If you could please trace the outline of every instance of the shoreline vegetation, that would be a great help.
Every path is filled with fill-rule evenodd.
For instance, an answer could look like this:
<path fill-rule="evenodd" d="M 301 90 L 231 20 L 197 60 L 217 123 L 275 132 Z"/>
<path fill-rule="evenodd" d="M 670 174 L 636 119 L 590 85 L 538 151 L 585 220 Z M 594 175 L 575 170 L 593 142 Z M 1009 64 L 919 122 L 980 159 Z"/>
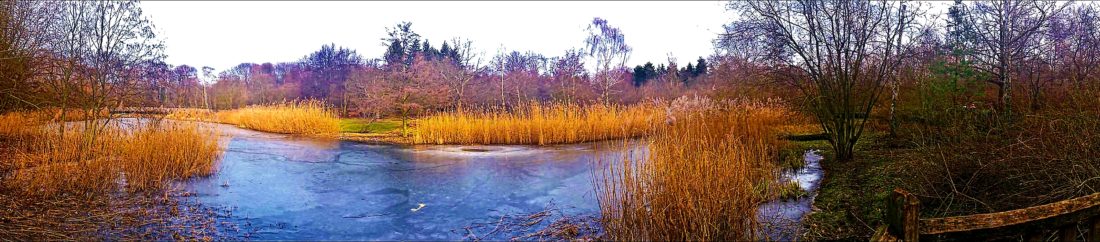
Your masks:
<path fill-rule="evenodd" d="M 587 105 L 565 104 L 541 104 L 533 102 L 517 107 L 512 111 L 488 109 L 474 110 L 462 110 L 438 113 L 417 120 L 417 126 L 412 137 L 412 144 L 478 144 L 482 145 L 503 144 L 536 145 L 563 144 L 578 143 L 640 137 L 653 131 L 658 124 L 666 120 L 665 113 L 660 102 L 650 102 L 631 105 L 611 105 L 597 104 Z"/>
<path fill-rule="evenodd" d="M 778 126 L 786 124 L 791 113 L 777 103 L 763 102 L 720 102 L 697 98 L 676 100 L 669 106 L 669 112 L 674 118 L 665 126 L 644 139 L 649 150 L 643 154 L 626 153 L 621 162 L 605 164 L 610 168 L 596 178 L 597 195 L 602 214 L 601 219 L 610 240 L 698 241 L 735 240 L 758 240 L 756 211 L 759 205 L 774 198 L 773 183 L 778 173 L 779 151 L 785 145 L 778 138 Z"/>
<path fill-rule="evenodd" d="M 324 107 L 324 102 L 311 100 L 304 101 L 295 101 L 266 105 L 255 105 L 237 109 L 217 111 L 202 109 L 181 109 L 173 111 L 165 116 L 165 118 L 179 120 L 210 122 L 234 125 L 241 128 L 273 133 L 305 135 L 332 135 L 340 133 L 340 120 L 334 112 Z"/>
<path fill-rule="evenodd" d="M 217 237 L 217 228 L 210 226 L 221 212 L 183 201 L 179 197 L 186 195 L 171 186 L 174 182 L 213 174 L 225 149 L 219 142 L 218 131 L 195 123 L 152 120 L 131 123 L 103 118 L 105 111 L 89 115 L 74 115 L 89 112 L 75 111 L 42 110 L 34 112 L 11 112 L 0 115 L 0 159 L 5 161 L 0 166 L 0 217 L 6 218 L 0 227 L 0 237 L 22 240 L 69 240 L 107 235 L 111 238 L 131 240 L 161 240 L 167 238 L 213 239 Z"/>
<path fill-rule="evenodd" d="M 599 105 L 531 104 L 507 113 L 502 110 L 456 111 L 429 115 L 415 120 L 411 136 L 402 138 L 392 120 L 342 120 L 318 101 L 301 101 L 215 112 L 197 109 L 181 109 L 161 117 L 165 119 L 220 123 L 258 131 L 326 138 L 404 145 L 409 144 L 504 144 L 549 145 L 639 138 L 650 146 L 647 156 L 627 158 L 597 180 L 599 203 L 608 238 L 619 239 L 747 239 L 756 237 L 756 206 L 775 197 L 776 192 L 771 183 L 780 167 L 780 152 L 787 147 L 780 134 L 806 129 L 802 119 L 779 101 L 719 101 L 697 97 L 685 97 L 666 102 L 658 101 L 629 105 Z M 58 122 L 60 115 L 55 111 L 35 112 L 11 112 L 0 116 L 0 138 L 4 138 L 15 162 L 4 169 L 9 176 L 2 187 L 12 194 L 31 194 L 48 196 L 57 201 L 55 207 L 99 212 L 115 199 L 103 195 L 122 191 L 138 194 L 131 199 L 118 200 L 155 212 L 180 203 L 166 182 L 211 175 L 224 148 L 219 146 L 217 129 L 194 122 L 163 122 L 161 118 L 141 119 L 133 124 L 110 119 L 97 136 L 86 136 L 82 125 L 102 125 L 102 121 L 80 121 L 80 115 L 68 115 L 69 122 Z M 8 226 L 52 230 L 51 226 L 99 226 L 95 222 L 77 225 L 17 224 Z M 173 216 L 192 216 L 189 221 L 202 220 L 201 214 L 157 214 L 162 221 L 170 221 Z M 641 204 L 661 204 L 674 209 L 665 211 L 649 211 Z M 200 227 L 190 233 L 205 237 L 208 229 Z M 161 238 L 162 234 L 134 234 L 140 238 Z M 23 206 L 15 200 L 5 202 L 4 206 Z M 52 214 L 50 219 L 65 219 L 67 215 Z M 160 228 L 170 230 L 171 222 L 164 222 Z M 75 233 L 56 238 L 82 237 Z M 101 197 L 81 202 L 81 197 Z M 103 228 L 87 228 L 82 231 L 99 231 Z M 205 213 L 219 212 L 194 208 Z"/>
<path fill-rule="evenodd" d="M 699 97 L 689 98 L 685 97 L 670 101 L 652 101 L 629 105 L 540 103 L 534 102 L 508 110 L 497 108 L 465 109 L 440 112 L 409 120 L 409 135 L 401 136 L 401 121 L 389 119 L 338 118 L 333 109 L 324 107 L 321 101 L 295 101 L 266 105 L 255 105 L 239 109 L 215 111 L 195 108 L 177 109 L 164 116 L 166 119 L 226 124 L 255 131 L 380 144 L 405 145 L 546 145 L 569 144 L 640 138 L 653 134 L 665 127 L 671 126 L 685 110 L 684 102 L 706 103 L 707 107 L 692 107 L 719 110 L 723 113 L 743 109 L 759 109 L 762 105 L 776 110 L 783 104 L 777 99 L 757 102 L 735 101 L 721 102 Z M 776 136 L 792 134 L 806 134 L 817 130 L 816 126 L 806 124 L 807 118 L 785 110 L 787 116 L 783 122 L 768 123 L 769 130 L 775 131 Z"/>

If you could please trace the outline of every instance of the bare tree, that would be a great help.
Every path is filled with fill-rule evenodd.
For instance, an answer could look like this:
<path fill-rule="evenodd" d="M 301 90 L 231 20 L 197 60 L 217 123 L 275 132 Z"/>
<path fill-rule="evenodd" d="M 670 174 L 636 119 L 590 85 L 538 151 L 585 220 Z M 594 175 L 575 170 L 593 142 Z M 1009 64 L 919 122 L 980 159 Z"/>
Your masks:
<path fill-rule="evenodd" d="M 1086 90 L 1089 85 L 1085 85 L 1088 80 L 1097 80 L 1092 74 L 1100 64 L 1100 42 L 1100 21 L 1100 13 L 1093 4 L 1082 4 L 1072 9 L 1067 20 L 1069 25 L 1066 29 L 1066 33 L 1062 33 L 1069 35 L 1064 41 L 1063 46 L 1057 46 L 1056 48 L 1064 48 L 1056 53 L 1068 60 L 1064 60 L 1067 65 L 1065 69 L 1067 80 L 1079 90 Z"/>
<path fill-rule="evenodd" d="M 501 101 L 501 108 L 507 107 L 507 101 L 505 89 L 505 70 L 504 66 L 505 62 L 503 61 L 506 51 L 502 44 L 498 49 L 496 59 L 500 60 L 493 66 L 497 66 L 499 74 L 500 87 Z"/>
<path fill-rule="evenodd" d="M 553 79 L 558 85 L 558 99 L 562 101 L 579 101 L 583 98 L 577 92 L 580 85 L 577 83 L 587 79 L 587 74 L 584 68 L 583 50 L 575 49 L 567 50 L 565 54 L 555 59 L 553 64 L 551 73 Z"/>
<path fill-rule="evenodd" d="M 347 80 L 354 68 L 358 68 L 362 63 L 362 59 L 356 51 L 348 48 L 338 47 L 333 44 L 329 44 L 305 57 L 301 61 L 312 75 L 303 92 L 310 98 L 325 99 L 335 99 L 338 92 L 339 97 L 340 115 L 347 116 L 349 101 L 347 97 L 349 88 Z"/>
<path fill-rule="evenodd" d="M 135 82 L 140 80 L 143 63 L 162 59 L 163 43 L 155 36 L 152 23 L 144 16 L 137 1 L 72 1 L 59 3 L 48 7 L 54 22 L 45 32 L 49 41 L 47 45 L 51 64 L 42 68 L 49 71 L 43 77 L 46 86 L 52 91 L 53 103 L 63 109 L 75 108 L 83 111 L 87 120 L 85 124 L 85 141 L 91 143 L 107 123 L 95 121 L 104 117 L 100 111 L 115 106 L 121 106 L 128 97 L 136 94 Z"/>
<path fill-rule="evenodd" d="M 838 160 L 848 160 L 852 158 L 855 145 L 862 134 L 868 115 L 874 107 L 882 88 L 899 62 L 898 52 L 903 41 L 913 38 L 905 36 L 914 18 L 907 2 L 887 1 L 845 1 L 841 0 L 823 1 L 802 0 L 798 1 L 771 0 L 759 1 L 732 2 L 730 8 L 741 13 L 742 20 L 766 25 L 758 29 L 768 30 L 766 34 L 780 38 L 784 48 L 793 53 L 792 58 L 785 58 L 780 66 L 795 66 L 802 72 L 804 78 L 791 78 L 790 82 L 799 88 L 806 97 L 812 112 L 828 135 Z"/>
<path fill-rule="evenodd" d="M 588 35 L 586 41 L 588 53 L 590 57 L 594 58 L 595 70 L 594 84 L 599 90 L 601 100 L 605 103 L 609 103 L 615 85 L 622 81 L 617 71 L 622 71 L 625 64 L 629 57 L 632 50 L 625 42 L 624 34 L 618 28 L 610 26 L 606 20 L 598 17 L 593 19 L 592 23 L 587 27 Z"/>
<path fill-rule="evenodd" d="M 481 59 L 479 54 L 472 48 L 472 41 L 456 38 L 451 41 L 453 45 L 453 50 L 456 55 L 448 58 L 455 58 L 448 61 L 443 61 L 439 64 L 442 64 L 441 68 L 437 68 L 439 73 L 443 78 L 450 90 L 454 99 L 453 104 L 455 108 L 461 109 L 466 96 L 466 90 L 472 84 L 481 68 Z"/>
<path fill-rule="evenodd" d="M 1048 25 L 1050 18 L 1065 9 L 1070 3 L 1059 3 L 1052 1 L 1024 0 L 999 0 L 979 2 L 975 3 L 968 15 L 974 31 L 975 51 L 971 52 L 976 68 L 993 76 L 988 82 L 998 86 L 998 100 L 1003 113 L 1011 114 L 1011 90 L 1013 82 L 1012 75 L 1020 70 L 1019 62 L 1033 57 L 1038 43 L 1033 37 L 1041 33 L 1041 29 Z"/>
<path fill-rule="evenodd" d="M 201 84 L 203 89 L 203 104 L 205 109 L 210 109 L 210 104 L 208 94 L 207 87 L 217 80 L 217 78 L 214 73 L 215 69 L 211 67 L 207 66 L 203 66 L 201 69 L 203 74 L 203 80 Z"/>
<path fill-rule="evenodd" d="M 51 13 L 58 3 L 43 1 L 2 1 L 0 5 L 0 110 L 22 107 L 30 107 L 37 108 L 42 102 L 40 95 L 33 95 L 36 91 L 31 82 L 33 77 L 42 73 L 43 69 L 37 66 L 41 61 L 47 59 L 43 50 L 49 39 L 45 31 L 51 29 L 56 21 L 56 14 Z"/>

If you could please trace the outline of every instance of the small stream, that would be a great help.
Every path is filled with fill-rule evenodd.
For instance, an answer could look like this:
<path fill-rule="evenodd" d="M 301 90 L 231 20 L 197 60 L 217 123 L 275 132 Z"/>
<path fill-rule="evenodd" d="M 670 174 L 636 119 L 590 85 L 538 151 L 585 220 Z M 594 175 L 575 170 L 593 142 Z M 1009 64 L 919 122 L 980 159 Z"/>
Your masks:
<path fill-rule="evenodd" d="M 245 130 L 227 125 L 217 125 L 227 149 L 215 175 L 179 183 L 202 205 L 227 209 L 233 215 L 224 222 L 246 225 L 250 230 L 248 238 L 266 240 L 457 240 L 470 239 L 473 232 L 480 239 L 507 240 L 518 235 L 468 229 L 473 224 L 485 224 L 510 215 L 540 213 L 552 205 L 559 217 L 595 217 L 600 213 L 593 187 L 593 175 L 601 162 L 617 161 L 628 146 L 621 141 L 540 147 L 528 146 L 413 146 L 407 147 L 304 138 Z M 786 226 L 771 226 L 763 232 L 773 238 L 798 238 L 783 235 L 798 230 L 801 217 L 809 212 L 821 175 L 820 156 L 813 152 L 806 152 L 806 170 L 784 172 L 780 180 L 797 180 L 810 195 L 795 201 L 766 203 L 759 212 L 762 221 L 789 221 Z M 547 226 L 549 219 L 534 226 Z"/>
<path fill-rule="evenodd" d="M 812 212 L 812 204 L 818 192 L 824 173 L 820 163 L 823 158 L 816 150 L 809 150 L 804 153 L 805 166 L 800 169 L 788 169 L 781 172 L 779 179 L 780 185 L 792 181 L 796 181 L 801 189 L 805 191 L 807 195 L 794 200 L 783 201 L 778 200 L 765 203 L 760 207 L 757 215 L 763 226 L 761 234 L 769 240 L 778 241 L 787 241 L 798 240 L 802 234 L 802 221 L 805 216 Z"/>

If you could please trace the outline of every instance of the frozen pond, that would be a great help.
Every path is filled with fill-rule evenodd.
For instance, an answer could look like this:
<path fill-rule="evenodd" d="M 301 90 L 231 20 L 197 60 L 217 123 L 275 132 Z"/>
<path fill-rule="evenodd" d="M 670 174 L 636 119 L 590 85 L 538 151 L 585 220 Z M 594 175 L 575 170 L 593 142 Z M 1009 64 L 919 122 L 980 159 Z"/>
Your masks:
<path fill-rule="evenodd" d="M 466 240 L 470 239 L 509 240 L 549 225 L 554 218 L 539 217 L 536 222 L 519 221 L 532 227 L 519 231 L 498 231 L 500 226 L 491 223 L 548 211 L 551 206 L 558 217 L 598 217 L 599 209 L 593 186 L 594 175 L 609 163 L 618 163 L 628 147 L 635 156 L 645 154 L 642 146 L 620 141 L 552 146 L 413 146 L 373 145 L 355 142 L 297 137 L 246 130 L 227 125 L 209 124 L 221 130 L 221 140 L 227 149 L 214 176 L 193 179 L 180 183 L 195 202 L 229 211 L 232 215 L 220 220 L 245 227 L 246 238 L 266 240 Z M 773 201 L 762 204 L 757 214 L 763 226 L 759 234 L 769 240 L 791 240 L 799 238 L 802 218 L 810 212 L 823 174 L 820 163 L 822 157 L 814 151 L 804 153 L 805 169 L 782 171 L 778 182 L 797 181 L 808 196 L 790 201 Z M 127 124 L 136 120 L 126 119 L 119 123 Z"/>
<path fill-rule="evenodd" d="M 195 194 L 193 198 L 206 205 L 230 208 L 237 223 L 249 223 L 257 232 L 252 238 L 267 240 L 456 240 L 466 238 L 467 232 L 462 228 L 472 223 L 498 219 L 501 215 L 533 213 L 545 210 L 547 205 L 553 203 L 564 213 L 570 215 L 595 215 L 600 211 L 592 186 L 594 168 L 599 160 L 608 161 L 619 159 L 624 145 L 619 142 L 556 146 L 534 148 L 525 146 L 424 146 L 402 147 L 300 138 L 244 130 L 220 124 L 227 149 L 217 174 L 185 183 L 187 189 Z"/>

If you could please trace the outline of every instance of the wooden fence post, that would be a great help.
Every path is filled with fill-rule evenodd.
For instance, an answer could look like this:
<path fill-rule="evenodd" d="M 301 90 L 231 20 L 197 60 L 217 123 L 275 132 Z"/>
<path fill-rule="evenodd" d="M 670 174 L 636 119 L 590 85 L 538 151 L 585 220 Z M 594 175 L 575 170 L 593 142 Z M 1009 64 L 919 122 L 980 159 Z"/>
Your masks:
<path fill-rule="evenodd" d="M 919 211 L 920 207 L 919 200 L 911 194 L 899 188 L 894 190 L 893 195 L 887 204 L 886 218 L 890 232 L 903 241 L 918 241 L 920 232 L 919 227 Z"/>
<path fill-rule="evenodd" d="M 1059 229 L 1059 241 L 1067 242 L 1071 242 L 1076 241 L 1076 237 L 1078 233 L 1076 223 L 1071 223 L 1073 224 L 1066 225 L 1060 228 Z"/>
<path fill-rule="evenodd" d="M 1100 217 L 1092 217 L 1087 222 L 1087 226 L 1088 232 L 1085 240 L 1091 242 L 1100 242 Z"/>

